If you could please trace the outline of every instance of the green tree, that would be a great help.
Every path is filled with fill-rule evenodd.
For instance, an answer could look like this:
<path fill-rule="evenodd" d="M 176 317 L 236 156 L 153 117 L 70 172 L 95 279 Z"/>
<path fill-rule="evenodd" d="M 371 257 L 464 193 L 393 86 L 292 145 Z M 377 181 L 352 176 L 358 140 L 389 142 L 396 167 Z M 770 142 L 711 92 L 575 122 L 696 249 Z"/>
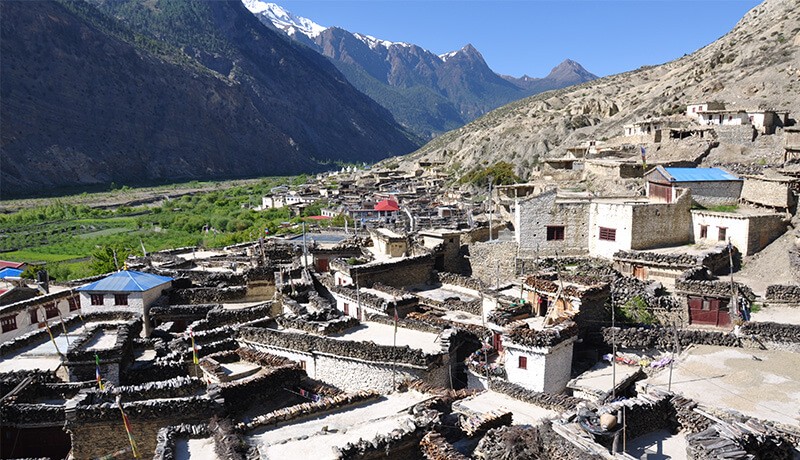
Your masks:
<path fill-rule="evenodd" d="M 90 269 L 93 275 L 102 274 L 112 272 L 123 268 L 126 260 L 128 256 L 134 253 L 132 249 L 120 243 L 112 243 L 106 245 L 100 246 L 93 251 L 91 255 L 90 265 Z"/>

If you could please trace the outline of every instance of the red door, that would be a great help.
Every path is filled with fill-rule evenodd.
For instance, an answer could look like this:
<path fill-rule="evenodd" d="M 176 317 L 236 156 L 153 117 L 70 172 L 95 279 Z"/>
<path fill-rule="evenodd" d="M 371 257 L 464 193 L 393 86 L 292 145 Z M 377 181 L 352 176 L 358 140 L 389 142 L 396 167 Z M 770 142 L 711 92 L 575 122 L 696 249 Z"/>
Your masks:
<path fill-rule="evenodd" d="M 499 352 L 501 352 L 503 348 L 502 343 L 501 334 L 499 333 L 494 333 L 493 338 L 493 347 Z"/>

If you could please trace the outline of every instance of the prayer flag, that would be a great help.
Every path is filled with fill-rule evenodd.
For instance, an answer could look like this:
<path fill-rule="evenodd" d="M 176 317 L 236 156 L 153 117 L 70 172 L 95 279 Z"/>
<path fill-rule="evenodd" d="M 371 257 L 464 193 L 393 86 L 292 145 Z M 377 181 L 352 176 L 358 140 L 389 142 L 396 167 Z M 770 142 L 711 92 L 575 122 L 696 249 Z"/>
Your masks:
<path fill-rule="evenodd" d="M 193 357 L 193 362 L 195 365 L 199 364 L 196 345 L 195 346 L 195 341 L 193 331 L 194 330 L 190 330 L 190 334 L 192 347 Z"/>
<path fill-rule="evenodd" d="M 134 438 L 132 432 L 132 428 L 130 424 L 129 420 L 123 409 L 120 396 L 118 394 L 116 401 L 121 414 L 128 438 L 132 451 L 133 457 L 139 459 L 138 449 Z"/>
<path fill-rule="evenodd" d="M 99 357 L 95 352 L 96 372 L 96 378 L 98 385 L 98 386 L 101 391 L 105 390 L 104 384 L 103 384 L 100 371 L 100 362 Z"/>

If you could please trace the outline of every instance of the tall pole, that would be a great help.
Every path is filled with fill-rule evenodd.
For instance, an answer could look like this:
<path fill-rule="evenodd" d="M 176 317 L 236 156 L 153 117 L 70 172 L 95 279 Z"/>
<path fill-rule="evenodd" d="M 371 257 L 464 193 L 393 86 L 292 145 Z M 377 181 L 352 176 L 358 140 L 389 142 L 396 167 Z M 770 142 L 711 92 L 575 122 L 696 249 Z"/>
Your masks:
<path fill-rule="evenodd" d="M 305 222 L 302 222 L 302 230 L 303 252 L 303 268 L 306 269 L 307 267 L 307 250 L 306 239 Z"/>
<path fill-rule="evenodd" d="M 493 180 L 493 176 L 489 176 L 488 194 L 489 208 L 488 212 L 489 220 L 489 241 L 492 241 L 493 237 L 492 233 L 493 233 L 492 229 L 493 225 L 493 201 L 492 194 Z"/>
<path fill-rule="evenodd" d="M 615 315 L 615 310 L 616 308 L 613 301 L 613 295 L 612 298 L 612 400 L 616 398 L 616 338 Z"/>
<path fill-rule="evenodd" d="M 729 236 L 728 241 L 729 262 L 730 272 L 731 304 L 728 309 L 731 317 L 731 321 L 735 323 L 736 320 L 740 318 L 738 302 L 736 288 L 734 281 L 733 274 L 734 269 L 733 260 L 733 256 L 732 251 L 733 247 Z"/>

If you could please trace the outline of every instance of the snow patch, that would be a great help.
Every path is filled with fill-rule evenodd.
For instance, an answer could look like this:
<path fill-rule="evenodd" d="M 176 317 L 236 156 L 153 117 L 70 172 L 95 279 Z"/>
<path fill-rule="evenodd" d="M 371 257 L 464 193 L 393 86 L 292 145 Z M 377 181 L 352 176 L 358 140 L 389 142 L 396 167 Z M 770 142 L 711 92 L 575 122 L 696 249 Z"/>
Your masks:
<path fill-rule="evenodd" d="M 295 15 L 275 3 L 264 2 L 260 0 L 241 0 L 245 7 L 255 15 L 259 15 L 267 18 L 278 28 L 290 35 L 297 32 L 304 34 L 310 38 L 315 38 L 328 28 L 314 22 L 309 19 Z"/>

